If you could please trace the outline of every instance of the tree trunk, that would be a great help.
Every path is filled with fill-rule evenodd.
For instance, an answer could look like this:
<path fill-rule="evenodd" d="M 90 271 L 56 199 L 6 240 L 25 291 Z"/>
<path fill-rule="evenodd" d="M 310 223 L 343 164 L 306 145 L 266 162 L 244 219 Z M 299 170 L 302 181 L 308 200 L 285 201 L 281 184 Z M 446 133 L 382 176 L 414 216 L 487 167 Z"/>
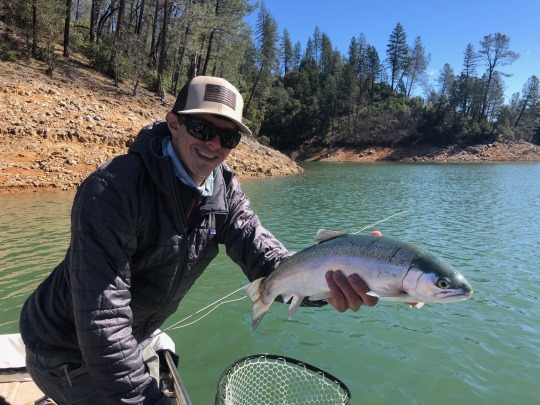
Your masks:
<path fill-rule="evenodd" d="M 262 64 L 260 69 L 258 73 L 248 99 L 247 102 L 244 107 L 243 115 L 245 116 L 245 115 L 248 110 L 250 104 L 253 97 L 261 75 L 263 70 L 264 64 Z"/>
<path fill-rule="evenodd" d="M 118 84 L 118 80 L 117 61 L 117 53 L 118 43 L 121 37 L 122 28 L 123 22 L 123 15 L 124 13 L 126 0 L 120 0 L 118 16 L 116 23 L 116 30 L 111 50 L 111 56 L 108 69 L 108 74 L 115 79 L 115 84 Z"/>
<path fill-rule="evenodd" d="M 152 28 L 152 32 L 150 44 L 149 60 L 152 67 L 155 67 L 157 58 L 156 53 L 158 39 L 157 38 L 157 32 L 158 22 L 157 24 L 159 13 L 159 3 L 160 2 L 156 1 L 153 21 Z"/>
<path fill-rule="evenodd" d="M 76 4 L 75 15 L 75 20 L 78 21 L 80 17 L 80 4 L 81 0 L 77 0 Z"/>
<path fill-rule="evenodd" d="M 205 75 L 207 70 L 209 61 L 211 57 L 213 42 L 214 37 L 216 29 L 216 27 L 214 27 L 210 34 L 208 42 L 206 55 L 204 63 L 201 74 Z M 217 18 L 219 16 L 219 12 L 220 2 L 219 0 L 216 1 L 215 14 Z M 219 18 L 216 20 L 219 21 Z"/>
<path fill-rule="evenodd" d="M 66 0 L 66 13 L 64 29 L 63 57 L 68 58 L 69 58 L 69 53 L 70 31 L 71 14 L 72 4 L 72 0 Z"/>
<path fill-rule="evenodd" d="M 158 67 L 158 74 L 157 93 L 163 97 L 164 93 L 163 84 L 163 73 L 164 73 L 167 54 L 167 42 L 168 22 L 169 8 L 169 4 L 168 0 L 164 0 L 164 4 L 163 23 L 161 47 L 159 62 Z"/>
<path fill-rule="evenodd" d="M 33 58 L 37 58 L 38 37 L 37 26 L 37 3 L 36 5 L 37 0 L 33 0 L 32 3 L 32 40 L 31 55 Z"/>
<path fill-rule="evenodd" d="M 190 80 L 197 76 L 198 76 L 198 68 L 200 57 L 199 55 L 193 54 L 192 54 L 190 58 L 190 66 L 188 74 L 188 80 Z"/>
<path fill-rule="evenodd" d="M 98 43 L 101 36 L 101 35 L 105 25 L 111 16 L 116 12 L 117 8 L 114 8 L 114 3 L 111 2 L 105 12 L 97 22 L 96 35 L 96 40 Z M 96 14 L 96 18 L 97 16 L 99 14 Z"/>
<path fill-rule="evenodd" d="M 11 0 L 5 0 L 4 3 L 5 18 L 5 22 L 6 28 L 4 32 L 4 36 L 6 40 L 10 40 L 12 35 L 14 24 L 13 5 Z"/>
<path fill-rule="evenodd" d="M 210 34 L 207 49 L 206 55 L 204 63 L 201 74 L 206 76 L 206 73 L 212 50 L 212 48 L 213 38 L 215 33 L 215 29 L 213 29 Z"/>
<path fill-rule="evenodd" d="M 144 17 L 145 5 L 145 0 L 142 0 L 141 3 L 140 7 L 139 16 L 136 26 L 135 32 L 137 36 L 140 36 L 141 34 L 143 21 Z"/>
<path fill-rule="evenodd" d="M 522 107 L 518 116 L 515 122 L 514 127 L 517 128 L 520 121 L 528 105 L 528 99 L 525 99 L 523 103 L 523 107 Z"/>
<path fill-rule="evenodd" d="M 90 43 L 93 43 L 95 40 L 95 35 L 98 10 L 99 10 L 99 0 L 92 0 L 92 2 L 90 16 L 89 38 Z"/>

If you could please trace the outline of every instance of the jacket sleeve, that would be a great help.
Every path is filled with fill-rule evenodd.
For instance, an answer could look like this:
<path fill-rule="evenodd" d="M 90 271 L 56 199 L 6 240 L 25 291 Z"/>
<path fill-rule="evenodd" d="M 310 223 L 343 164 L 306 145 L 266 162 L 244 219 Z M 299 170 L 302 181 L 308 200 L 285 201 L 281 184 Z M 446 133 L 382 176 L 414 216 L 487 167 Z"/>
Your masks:
<path fill-rule="evenodd" d="M 66 258 L 70 272 L 70 286 L 74 308 L 74 321 L 76 326 L 78 343 L 88 370 L 101 396 L 108 402 L 117 404 L 126 403 L 168 403 L 166 396 L 161 393 L 156 382 L 147 372 L 138 348 L 138 343 L 132 334 L 132 312 L 130 306 L 131 258 L 137 247 L 136 228 L 137 208 L 135 192 L 129 188 L 135 188 L 136 181 L 127 177 L 136 175 L 120 171 L 109 171 L 106 167 L 100 169 L 83 182 L 75 198 L 72 213 L 72 234 L 71 245 Z"/>
<path fill-rule="evenodd" d="M 287 257 L 292 255 L 276 237 L 263 227 L 258 217 L 251 208 L 249 199 L 242 191 L 238 179 L 233 177 L 227 189 L 227 197 L 229 205 L 229 213 L 226 226 L 224 242 L 228 256 L 240 266 L 250 281 L 269 275 L 280 261 Z"/>

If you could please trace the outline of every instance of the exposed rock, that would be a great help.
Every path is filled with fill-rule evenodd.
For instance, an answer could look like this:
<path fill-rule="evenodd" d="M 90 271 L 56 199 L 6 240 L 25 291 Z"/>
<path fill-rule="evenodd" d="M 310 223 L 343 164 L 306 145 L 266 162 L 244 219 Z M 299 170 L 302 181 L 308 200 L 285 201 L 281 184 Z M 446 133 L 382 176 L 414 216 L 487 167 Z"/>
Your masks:
<path fill-rule="evenodd" d="M 408 148 L 396 148 L 370 147 L 365 149 L 351 148 L 322 148 L 311 150 L 302 150 L 302 154 L 292 153 L 293 159 L 301 159 L 307 161 L 346 162 L 400 161 L 405 162 L 496 162 L 529 161 L 540 162 L 540 146 L 524 141 L 514 141 L 512 142 L 496 142 L 491 144 L 470 146 L 466 147 L 454 146 L 443 148 L 432 146 L 416 146 Z"/>
<path fill-rule="evenodd" d="M 126 84 L 115 88 L 113 81 L 93 71 L 68 62 L 61 62 L 55 77 L 51 78 L 45 75 L 46 66 L 31 60 L 28 65 L 0 62 L 0 186 L 0 192 L 36 191 L 49 189 L 54 190 L 66 190 L 76 188 L 87 175 L 102 163 L 114 156 L 125 153 L 140 129 L 153 121 L 164 118 L 171 105 L 164 105 L 159 97 L 147 91 L 139 90 L 138 96 L 132 96 Z M 229 156 L 227 161 L 240 178 L 286 175 L 301 172 L 301 168 L 289 158 L 281 153 L 266 147 L 251 139 L 245 139 Z"/>
<path fill-rule="evenodd" d="M 66 190 L 76 188 L 86 176 L 98 166 L 112 157 L 126 152 L 140 129 L 155 120 L 163 118 L 171 106 L 163 103 L 159 96 L 140 89 L 138 96 L 132 96 L 127 84 L 115 87 L 113 81 L 93 71 L 72 63 L 59 61 L 58 71 L 54 79 L 45 75 L 46 66 L 33 61 L 26 65 L 0 61 L 0 151 L 0 192 L 52 190 Z M 481 162 L 504 161 L 540 161 L 540 147 L 531 143 L 521 142 L 499 142 L 462 148 L 458 146 L 443 148 L 428 146 L 405 148 L 307 148 L 291 153 L 293 159 L 311 161 L 346 162 L 398 161 L 421 162 Z M 243 139 L 242 143 L 228 156 L 227 162 L 240 178 L 286 175 L 301 172 L 301 168 L 287 156 L 250 139 Z M 167 99 L 174 99 L 173 95 L 167 95 Z"/>

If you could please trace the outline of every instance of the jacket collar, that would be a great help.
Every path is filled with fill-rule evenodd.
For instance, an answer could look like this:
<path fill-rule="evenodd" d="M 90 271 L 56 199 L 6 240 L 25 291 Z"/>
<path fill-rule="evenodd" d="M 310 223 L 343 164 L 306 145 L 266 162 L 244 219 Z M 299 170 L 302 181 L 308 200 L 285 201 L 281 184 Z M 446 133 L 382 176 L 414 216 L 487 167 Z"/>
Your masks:
<path fill-rule="evenodd" d="M 172 194 L 179 191 L 178 179 L 175 174 L 174 168 L 171 159 L 167 156 L 163 156 L 163 138 L 172 136 L 165 120 L 157 121 L 143 128 L 139 133 L 136 139 L 129 149 L 129 153 L 135 153 L 140 156 L 152 180 L 163 194 L 167 195 L 172 198 Z M 200 214 L 215 213 L 224 213 L 228 212 L 228 205 L 226 197 L 226 186 L 223 171 L 225 167 L 222 163 L 214 172 L 214 187 L 212 195 L 203 197 L 199 208 Z"/>

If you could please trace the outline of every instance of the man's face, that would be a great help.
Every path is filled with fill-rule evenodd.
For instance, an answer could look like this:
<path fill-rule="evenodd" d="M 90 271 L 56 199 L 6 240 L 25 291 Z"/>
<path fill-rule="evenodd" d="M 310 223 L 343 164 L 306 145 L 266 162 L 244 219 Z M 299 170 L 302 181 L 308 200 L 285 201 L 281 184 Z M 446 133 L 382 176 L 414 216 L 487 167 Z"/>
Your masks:
<path fill-rule="evenodd" d="M 221 146 L 219 135 L 208 141 L 200 140 L 189 134 L 185 126 L 175 114 L 167 113 L 167 120 L 172 136 L 172 142 L 174 150 L 180 158 L 188 175 L 199 185 L 203 183 L 206 177 L 210 175 L 214 169 L 224 161 L 232 150 Z M 215 115 L 207 114 L 194 114 L 192 117 L 206 121 L 218 128 L 236 130 L 236 126 L 233 122 Z"/>

